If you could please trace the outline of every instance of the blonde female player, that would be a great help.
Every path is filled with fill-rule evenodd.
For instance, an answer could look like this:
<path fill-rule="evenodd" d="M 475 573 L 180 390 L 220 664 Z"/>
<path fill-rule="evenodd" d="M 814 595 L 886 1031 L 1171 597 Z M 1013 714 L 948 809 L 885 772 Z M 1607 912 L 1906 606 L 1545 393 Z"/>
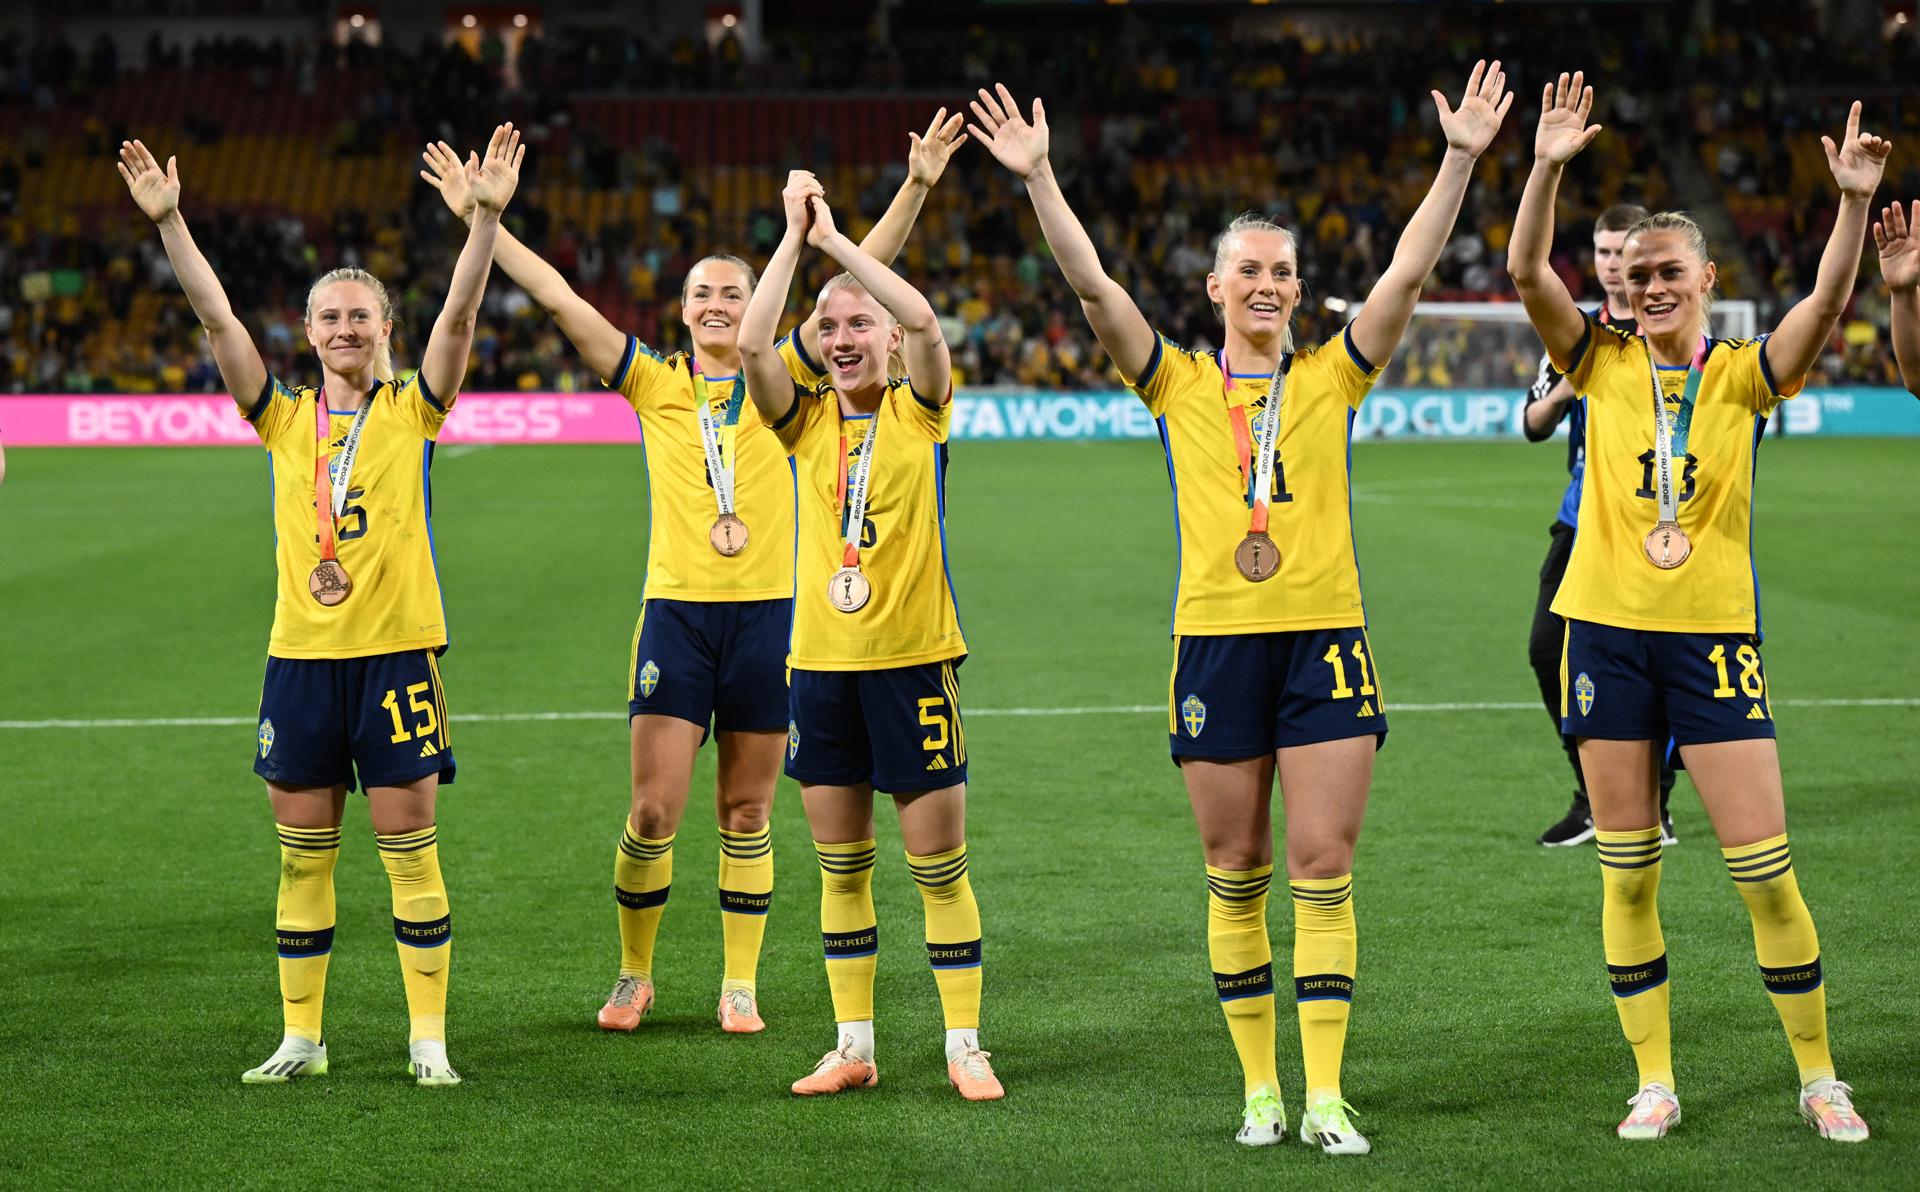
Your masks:
<path fill-rule="evenodd" d="M 786 773 L 799 782 L 822 871 L 822 931 L 827 971 L 838 1023 L 837 1044 L 791 1089 L 800 1096 L 839 1093 L 876 1084 L 872 1000 L 878 941 L 871 885 L 875 857 L 874 790 L 894 796 L 911 873 L 922 894 L 928 955 L 944 1007 L 949 1081 L 970 1101 L 1004 1095 L 977 1037 L 982 983 L 980 918 L 969 878 L 965 838 L 966 752 L 955 671 L 967 653 L 949 583 L 944 536 L 944 473 L 952 411 L 950 357 L 934 312 L 922 294 L 838 231 L 817 179 L 797 170 L 784 191 L 787 230 L 743 319 L 740 345 L 752 400 L 793 459 L 798 518 Z M 803 238 L 845 268 L 818 295 L 818 344 L 827 377 L 812 389 L 791 380 L 772 339 L 792 282 Z M 889 375 L 888 360 L 898 352 L 908 375 Z"/>
<path fill-rule="evenodd" d="M 1475 66 L 1458 111 L 1433 92 L 1447 148 L 1440 170 L 1359 316 L 1333 342 L 1295 352 L 1288 323 L 1302 293 L 1294 235 L 1256 216 L 1235 219 L 1220 238 L 1205 293 L 1225 323 L 1224 349 L 1214 354 L 1184 350 L 1155 332 L 1126 291 L 1105 274 L 1093 244 L 1065 200 L 1048 158 L 1049 130 L 1040 100 L 1025 119 L 1006 88 L 980 93 L 971 132 L 1025 184 L 1049 245 L 1104 349 L 1158 420 L 1173 489 L 1180 562 L 1174 609 L 1175 661 L 1168 694 L 1171 749 L 1187 786 L 1207 864 L 1210 953 L 1216 986 L 1243 1069 L 1245 1098 L 1238 1142 L 1254 1146 L 1277 1144 L 1286 1133 L 1275 1057 L 1275 1009 L 1265 906 L 1274 856 L 1269 802 L 1277 770 L 1286 816 L 1286 866 L 1297 919 L 1293 963 L 1307 1090 L 1299 1137 L 1331 1154 L 1366 1154 L 1370 1144 L 1354 1127 L 1338 1079 L 1355 974 L 1356 939 L 1351 870 L 1377 748 L 1387 733 L 1382 692 L 1369 643 L 1350 526 L 1349 447 L 1353 415 L 1404 333 L 1420 291 L 1450 233 L 1477 158 L 1491 141 L 1509 104 L 1499 62 Z"/>
<path fill-rule="evenodd" d="M 1591 800 L 1603 880 L 1602 934 L 1613 1001 L 1637 1062 L 1640 1085 L 1617 1132 L 1624 1139 L 1658 1139 L 1680 1120 L 1671 1055 L 1667 958 L 1656 907 L 1662 855 L 1655 775 L 1669 741 L 1676 745 L 1718 836 L 1730 875 L 1750 911 L 1762 980 L 1786 1028 L 1800 1074 L 1800 1111 L 1827 1139 L 1862 1142 L 1868 1132 L 1829 1056 L 1818 941 L 1792 869 L 1773 721 L 1761 658 L 1758 584 L 1750 550 L 1752 484 L 1760 435 L 1774 406 L 1798 392 L 1851 294 L 1869 211 L 1891 146 L 1859 131 L 1860 104 L 1852 106 L 1842 144 L 1821 138 L 1842 199 L 1813 290 L 1759 340 L 1712 340 L 1706 318 L 1716 273 L 1699 226 L 1682 214 L 1658 213 L 1631 228 L 1624 246 L 1626 289 L 1641 335 L 1620 333 L 1582 313 L 1548 262 L 1557 187 L 1566 164 L 1600 132 L 1587 124 L 1593 91 L 1578 72 L 1546 85 L 1529 176 L 1509 248 L 1509 269 L 1536 331 L 1586 407 L 1588 461 L 1576 542 L 1553 611 L 1568 621 L 1562 666 L 1565 733 L 1576 738 Z"/>
<path fill-rule="evenodd" d="M 444 1019 L 450 964 L 450 921 L 436 845 L 436 788 L 455 779 L 447 710 L 435 659 L 448 642 L 431 540 L 429 470 L 435 441 L 463 380 L 501 213 L 515 190 L 523 151 L 512 125 L 501 125 L 466 174 L 477 212 L 416 374 L 396 382 L 391 356 L 392 308 L 384 286 L 361 269 L 337 269 L 320 277 L 308 295 L 305 326 L 323 377 L 320 387 L 288 386 L 272 377 L 177 208 L 181 186 L 174 159 L 163 169 L 140 141 L 122 143 L 118 166 L 138 207 L 156 223 L 173 269 L 206 331 L 223 380 L 271 455 L 278 590 L 259 715 L 255 772 L 265 779 L 282 847 L 276 922 L 285 1037 L 273 1056 L 241 1077 L 247 1083 L 280 1083 L 329 1070 L 321 1028 L 325 980 L 335 924 L 334 877 L 346 791 L 357 782 L 366 795 L 378 850 L 391 882 L 394 926 L 410 1017 L 409 1070 L 422 1086 L 452 1086 L 461 1080 L 446 1058 Z"/>
<path fill-rule="evenodd" d="M 682 316 L 693 350 L 663 355 L 614 327 L 548 263 L 503 228 L 495 244 L 496 263 L 551 315 L 586 363 L 632 404 L 643 429 L 650 495 L 648 570 L 628 678 L 632 801 L 615 859 L 614 886 L 621 941 L 620 972 L 596 1020 L 604 1030 L 633 1031 L 655 1003 L 654 944 L 671 886 L 674 842 L 687 803 L 695 756 L 712 725 L 718 748 L 719 891 L 724 963 L 717 1015 L 722 1030 L 740 1034 L 763 1031 L 755 978 L 775 875 L 769 821 L 787 723 L 784 664 L 792 612 L 794 523 L 792 481 L 783 450 L 745 399 L 738 342 L 741 316 L 756 280 L 746 261 L 713 255 L 694 264 L 683 285 Z M 884 262 L 896 256 L 953 151 L 965 140 L 961 117 L 939 110 L 923 134 L 911 134 L 907 178 L 863 246 Z M 462 218 L 471 218 L 472 204 L 457 154 L 443 142 L 426 148 L 424 178 Z M 810 324 L 781 342 L 781 352 L 792 378 L 809 387 L 820 379 Z"/>

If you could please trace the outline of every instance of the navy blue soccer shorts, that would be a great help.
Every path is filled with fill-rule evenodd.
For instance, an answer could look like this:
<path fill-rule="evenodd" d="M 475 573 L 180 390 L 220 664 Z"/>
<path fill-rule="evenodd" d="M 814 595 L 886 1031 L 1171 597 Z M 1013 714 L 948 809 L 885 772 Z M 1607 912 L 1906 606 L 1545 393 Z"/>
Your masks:
<path fill-rule="evenodd" d="M 1757 637 L 1743 633 L 1687 633 L 1638 630 L 1569 619 L 1564 637 L 1562 671 L 1562 732 L 1567 736 L 1615 740 L 1648 740 L 1677 746 L 1776 737 Z"/>
<path fill-rule="evenodd" d="M 455 763 L 450 744 L 446 703 L 433 650 L 414 650 L 380 655 L 338 659 L 268 658 L 260 703 L 254 771 L 265 780 L 285 787 L 310 788 L 357 784 L 361 788 L 404 785 L 437 772 L 442 786 L 455 781 Z"/>
<path fill-rule="evenodd" d="M 1267 756 L 1279 749 L 1372 734 L 1383 745 L 1388 729 L 1379 680 L 1364 626 L 1334 629 L 1176 637 L 1168 707 L 1171 752 L 1176 765 L 1186 758 L 1233 760 Z"/>
<path fill-rule="evenodd" d="M 848 786 L 866 784 L 891 795 L 913 794 L 964 783 L 967 778 L 967 758 L 956 672 L 964 657 L 935 663 L 868 671 L 790 671 L 790 716 L 786 774 L 802 784 Z"/>
<path fill-rule="evenodd" d="M 630 670 L 629 715 L 664 715 L 687 720 L 714 731 L 779 732 L 788 725 L 785 665 L 792 619 L 792 599 L 716 602 L 653 599 L 644 602 L 637 626 Z"/>

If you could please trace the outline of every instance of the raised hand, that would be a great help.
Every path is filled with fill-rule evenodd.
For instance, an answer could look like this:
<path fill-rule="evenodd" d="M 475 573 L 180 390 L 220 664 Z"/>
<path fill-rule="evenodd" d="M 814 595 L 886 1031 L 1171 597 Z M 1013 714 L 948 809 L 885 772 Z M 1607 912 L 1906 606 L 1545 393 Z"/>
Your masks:
<path fill-rule="evenodd" d="M 496 128 L 489 142 L 485 156 L 478 159 L 470 158 L 465 170 L 474 205 L 497 214 L 504 209 L 517 187 L 519 170 L 525 151 L 518 132 L 510 122 Z"/>
<path fill-rule="evenodd" d="M 443 141 L 427 144 L 422 157 L 428 168 L 420 171 L 420 177 L 438 192 L 456 216 L 464 220 L 473 212 L 475 204 L 466 169 L 456 152 Z"/>
<path fill-rule="evenodd" d="M 924 134 L 910 133 L 910 148 L 908 166 L 909 180 L 929 189 L 939 180 L 953 152 L 969 139 L 962 131 L 964 117 L 957 112 L 950 117 L 944 105 L 936 113 Z"/>
<path fill-rule="evenodd" d="M 1872 226 L 1884 282 L 1891 291 L 1909 291 L 1920 285 L 1920 200 L 1913 200 L 1910 217 L 1897 202 L 1883 210 L 1882 219 Z"/>
<path fill-rule="evenodd" d="M 978 91 L 980 99 L 969 104 L 978 122 L 969 124 L 968 129 L 992 154 L 1001 164 L 1022 178 L 1027 178 L 1047 162 L 1050 136 L 1042 102 L 1037 98 L 1033 101 L 1031 122 L 1024 118 L 1007 88 L 1001 84 L 995 84 L 997 96 L 984 89 Z"/>
<path fill-rule="evenodd" d="M 824 188 L 812 172 L 804 170 L 791 170 L 781 196 L 788 229 L 799 231 L 804 237 L 811 228 L 813 216 L 810 200 L 816 197 L 824 198 Z"/>
<path fill-rule="evenodd" d="M 1437 108 L 1441 127 L 1449 148 L 1456 149 L 1476 158 L 1484 151 L 1499 128 L 1514 96 L 1505 91 L 1505 76 L 1497 59 L 1490 66 L 1482 60 L 1477 62 L 1470 76 L 1459 109 L 1450 108 L 1444 95 L 1436 90 L 1431 92 Z"/>
<path fill-rule="evenodd" d="M 177 170 L 176 158 L 170 156 L 163 172 L 154 156 L 138 139 L 122 143 L 116 167 L 128 186 L 133 199 L 143 212 L 157 224 L 176 212 L 181 186 Z"/>
<path fill-rule="evenodd" d="M 1851 106 L 1842 142 L 1837 147 L 1833 140 L 1823 135 L 1821 139 L 1830 169 L 1844 195 L 1870 197 L 1879 185 L 1891 147 L 1891 142 L 1874 135 L 1861 133 L 1859 129 L 1862 106 L 1858 100 Z"/>
<path fill-rule="evenodd" d="M 1586 121 L 1592 109 L 1593 89 L 1584 85 L 1583 72 L 1575 72 L 1570 76 L 1563 72 L 1555 83 L 1548 83 L 1543 92 L 1543 108 L 1536 134 L 1535 157 L 1562 166 L 1585 148 L 1603 127 L 1597 124 L 1589 126 Z"/>
<path fill-rule="evenodd" d="M 838 230 L 835 224 L 832 213 L 822 190 L 809 196 L 807 202 L 810 213 L 810 222 L 806 232 L 807 243 L 817 248 L 823 248 L 827 241 L 837 234 Z"/>

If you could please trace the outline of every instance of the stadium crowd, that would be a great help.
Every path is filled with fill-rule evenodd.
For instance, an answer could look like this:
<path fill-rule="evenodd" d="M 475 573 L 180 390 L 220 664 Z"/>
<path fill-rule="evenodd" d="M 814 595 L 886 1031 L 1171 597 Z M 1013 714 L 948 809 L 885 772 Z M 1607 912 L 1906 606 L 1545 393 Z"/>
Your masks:
<path fill-rule="evenodd" d="M 1689 32 L 1658 11 L 1633 9 L 1644 20 L 1611 19 L 1612 10 L 1496 28 L 1434 12 L 1330 30 L 1282 21 L 1250 38 L 1221 16 L 1113 18 L 1081 38 L 900 18 L 883 38 L 775 29 L 767 62 L 748 64 L 738 42 L 558 31 L 526 38 L 510 56 L 495 37 L 400 48 L 214 39 L 182 49 L 154 41 L 132 62 L 105 38 L 89 47 L 13 33 L 0 38 L 0 387 L 8 391 L 200 391 L 220 383 L 157 241 L 118 198 L 59 209 L 25 198 L 33 174 L 63 156 L 81 156 L 108 181 L 118 140 L 139 135 L 163 157 L 177 152 L 196 231 L 276 371 L 297 374 L 307 350 L 300 324 L 306 285 L 329 264 L 362 263 L 394 288 L 402 359 L 428 325 L 458 241 L 435 194 L 416 183 L 317 215 L 278 210 L 265 194 L 201 197 L 194 155 L 225 135 L 220 117 L 197 108 L 161 128 L 91 114 L 92 97 L 129 79 L 233 74 L 242 93 L 317 108 L 332 76 L 358 100 L 313 117 L 329 161 L 411 157 L 426 138 L 479 144 L 462 120 L 510 116 L 530 128 L 529 181 L 515 217 L 524 234 L 615 319 L 652 343 L 679 343 L 677 278 L 710 249 L 764 261 L 779 237 L 778 201 L 716 202 L 717 175 L 657 135 L 624 136 L 578 102 L 640 91 L 722 96 L 742 91 L 924 93 L 928 109 L 996 80 L 1048 100 L 1068 196 L 1150 319 L 1179 342 L 1211 345 L 1219 331 L 1201 288 L 1216 231 L 1239 210 L 1256 209 L 1301 232 L 1307 296 L 1295 328 L 1304 343 L 1332 333 L 1377 275 L 1440 154 L 1425 84 L 1454 87 L 1457 61 L 1500 55 L 1528 107 L 1532 82 L 1565 44 L 1587 44 L 1608 130 L 1565 199 L 1554 263 L 1578 296 L 1593 297 L 1586 220 L 1612 201 L 1695 208 L 1739 237 L 1722 245 L 1722 296 L 1756 301 L 1762 325 L 1811 286 L 1833 205 L 1817 135 L 1839 130 L 1847 99 L 1867 97 L 1869 126 L 1913 146 L 1891 92 L 1920 56 L 1910 33 L 1831 53 L 1799 53 L 1791 81 L 1766 63 L 1813 39 L 1812 16 L 1778 13 Z M 1100 388 L 1116 382 L 1044 248 L 1015 182 L 967 149 L 954 161 L 916 229 L 903 263 L 949 321 L 957 373 L 965 384 Z M 1485 156 L 1428 298 L 1512 299 L 1503 265 L 1507 236 L 1531 157 L 1525 136 L 1510 132 Z M 594 383 L 517 287 L 491 286 L 469 389 L 586 388 Z M 1410 339 L 1387 384 L 1517 387 L 1532 379 L 1539 348 L 1509 328 L 1439 324 Z M 1885 338 L 1886 303 L 1870 266 L 1815 383 L 1897 384 Z M 902 179 L 905 162 L 834 161 L 845 149 L 824 135 L 756 168 L 778 182 L 787 167 L 842 165 L 856 192 L 837 201 L 873 219 Z M 549 194 L 651 194 L 639 212 L 584 223 L 556 210 Z M 1897 148 L 1888 194 L 1920 196 L 1920 160 Z M 1672 152 L 1692 153 L 1697 169 L 1661 168 Z"/>

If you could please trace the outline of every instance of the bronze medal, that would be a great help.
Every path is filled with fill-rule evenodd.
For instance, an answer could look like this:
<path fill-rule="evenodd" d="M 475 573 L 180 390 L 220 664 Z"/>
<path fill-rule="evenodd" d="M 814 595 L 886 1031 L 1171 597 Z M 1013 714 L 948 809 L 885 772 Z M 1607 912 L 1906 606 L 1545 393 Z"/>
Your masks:
<path fill-rule="evenodd" d="M 1234 560 L 1239 573 L 1250 582 L 1263 582 L 1278 572 L 1280 554 L 1276 545 L 1266 533 L 1251 532 L 1244 537 L 1235 550 Z"/>
<path fill-rule="evenodd" d="M 710 529 L 710 541 L 715 551 L 725 557 L 738 556 L 746 547 L 749 540 L 749 532 L 744 522 L 734 514 L 725 512 L 717 518 Z"/>
<path fill-rule="evenodd" d="M 856 612 L 867 603 L 871 595 L 871 583 L 858 568 L 842 567 L 830 577 L 828 591 L 829 601 L 837 610 L 846 613 Z"/>
<path fill-rule="evenodd" d="M 310 591 L 316 601 L 326 607 L 337 606 L 347 599 L 352 589 L 352 581 L 340 563 L 334 559 L 324 559 L 310 572 L 309 583 Z"/>
<path fill-rule="evenodd" d="M 1658 568 L 1669 570 L 1679 567 L 1689 558 L 1691 549 L 1690 540 L 1676 522 L 1661 521 L 1647 536 L 1644 547 L 1647 558 Z"/>

